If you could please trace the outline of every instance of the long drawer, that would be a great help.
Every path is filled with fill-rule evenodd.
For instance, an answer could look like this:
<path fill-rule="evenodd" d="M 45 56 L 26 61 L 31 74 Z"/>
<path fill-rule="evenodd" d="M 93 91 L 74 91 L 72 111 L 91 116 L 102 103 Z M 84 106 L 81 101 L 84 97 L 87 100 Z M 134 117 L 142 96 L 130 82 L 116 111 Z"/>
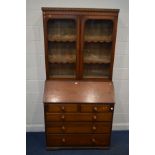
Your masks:
<path fill-rule="evenodd" d="M 65 123 L 61 122 L 62 123 L 56 122 L 52 122 L 54 123 L 46 123 L 46 129 L 47 133 L 109 133 L 111 132 L 111 128 L 112 124 L 111 122 L 92 123 L 88 122 L 69 122 L 71 123 L 63 122 Z"/>
<path fill-rule="evenodd" d="M 66 113 L 62 114 L 58 113 L 46 113 L 45 115 L 46 119 L 45 117 L 46 122 L 53 121 L 112 121 L 112 119 L 113 113 L 111 112 L 107 112 L 109 113 L 99 113 L 95 114 L 87 113 Z"/>
<path fill-rule="evenodd" d="M 54 147 L 71 146 L 93 146 L 91 147 L 96 146 L 108 146 L 110 142 L 110 134 L 95 134 L 97 135 L 89 134 L 61 134 L 63 135 L 56 134 L 52 135 L 54 134 L 47 134 L 47 146 L 50 147 Z"/>

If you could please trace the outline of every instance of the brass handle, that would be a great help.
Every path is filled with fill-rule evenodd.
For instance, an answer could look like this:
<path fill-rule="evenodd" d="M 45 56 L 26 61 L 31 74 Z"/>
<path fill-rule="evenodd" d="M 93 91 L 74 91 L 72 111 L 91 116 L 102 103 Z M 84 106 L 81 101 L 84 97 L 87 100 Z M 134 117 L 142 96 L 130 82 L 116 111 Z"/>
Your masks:
<path fill-rule="evenodd" d="M 95 143 L 96 143 L 96 142 L 95 138 L 92 138 L 92 142 Z"/>
<path fill-rule="evenodd" d="M 65 111 L 65 107 L 63 105 L 61 108 L 62 111 Z"/>
<path fill-rule="evenodd" d="M 97 118 L 96 114 L 95 116 L 94 114 L 93 119 L 96 120 Z"/>
<path fill-rule="evenodd" d="M 62 138 L 62 142 L 65 143 L 66 142 L 65 138 Z"/>
<path fill-rule="evenodd" d="M 92 129 L 93 130 L 95 131 L 96 130 L 96 126 L 93 126 Z"/>
<path fill-rule="evenodd" d="M 112 107 L 109 109 L 112 111 L 115 109 Z"/>
<path fill-rule="evenodd" d="M 62 126 L 62 130 L 65 130 L 65 126 Z"/>
<path fill-rule="evenodd" d="M 64 114 L 63 116 L 62 114 L 61 119 L 64 120 L 65 118 Z"/>
<path fill-rule="evenodd" d="M 48 15 L 49 18 L 53 17 L 51 16 L 53 15 Z"/>
<path fill-rule="evenodd" d="M 106 106 L 103 106 L 103 110 L 106 110 L 110 108 Z"/>
<path fill-rule="evenodd" d="M 97 112 L 98 108 L 97 110 L 97 107 L 92 108 L 95 109 L 93 110 Z"/>

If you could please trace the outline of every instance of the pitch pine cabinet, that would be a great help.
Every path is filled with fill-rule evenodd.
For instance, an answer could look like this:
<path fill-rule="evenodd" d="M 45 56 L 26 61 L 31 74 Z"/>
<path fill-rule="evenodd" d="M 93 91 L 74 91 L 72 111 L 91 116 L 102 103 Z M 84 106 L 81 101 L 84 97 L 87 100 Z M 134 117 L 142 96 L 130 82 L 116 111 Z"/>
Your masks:
<path fill-rule="evenodd" d="M 110 141 L 112 126 L 113 114 L 115 101 L 114 100 L 114 90 L 112 80 L 113 67 L 115 48 L 117 24 L 119 9 L 89 9 L 49 8 L 42 8 L 43 16 L 44 35 L 45 53 L 46 75 L 46 79 L 44 91 L 44 106 L 45 122 L 46 142 L 47 148 L 51 149 L 60 148 L 108 148 L 110 145 Z"/>

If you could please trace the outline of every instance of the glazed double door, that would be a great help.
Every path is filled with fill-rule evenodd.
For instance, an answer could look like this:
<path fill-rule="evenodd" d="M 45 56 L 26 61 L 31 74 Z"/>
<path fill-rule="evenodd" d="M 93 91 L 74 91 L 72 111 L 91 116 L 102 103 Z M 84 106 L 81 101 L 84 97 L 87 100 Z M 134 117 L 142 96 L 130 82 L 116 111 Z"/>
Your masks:
<path fill-rule="evenodd" d="M 96 79 L 111 80 L 112 76 L 113 61 L 114 57 L 114 52 L 116 33 L 115 28 L 116 30 L 116 21 L 115 17 L 107 16 L 81 16 L 75 15 L 77 16 L 69 15 L 52 15 L 47 18 L 45 22 L 46 51 L 45 57 L 46 59 L 46 74 L 48 79 L 78 79 Z"/>

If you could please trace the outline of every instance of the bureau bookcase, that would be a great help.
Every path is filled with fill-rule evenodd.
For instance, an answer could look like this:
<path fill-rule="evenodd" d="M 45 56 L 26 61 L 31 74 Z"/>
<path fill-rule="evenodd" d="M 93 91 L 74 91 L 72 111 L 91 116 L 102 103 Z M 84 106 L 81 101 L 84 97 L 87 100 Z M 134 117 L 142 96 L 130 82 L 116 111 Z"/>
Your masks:
<path fill-rule="evenodd" d="M 60 148 L 108 148 L 110 145 L 110 140 L 112 125 L 114 106 L 114 92 L 112 80 L 113 67 L 115 48 L 117 25 L 118 15 L 119 9 L 89 9 L 49 8 L 42 8 L 43 16 L 44 35 L 45 53 L 46 79 L 44 93 L 44 106 L 45 122 L 46 142 L 47 148 L 51 149 Z"/>

